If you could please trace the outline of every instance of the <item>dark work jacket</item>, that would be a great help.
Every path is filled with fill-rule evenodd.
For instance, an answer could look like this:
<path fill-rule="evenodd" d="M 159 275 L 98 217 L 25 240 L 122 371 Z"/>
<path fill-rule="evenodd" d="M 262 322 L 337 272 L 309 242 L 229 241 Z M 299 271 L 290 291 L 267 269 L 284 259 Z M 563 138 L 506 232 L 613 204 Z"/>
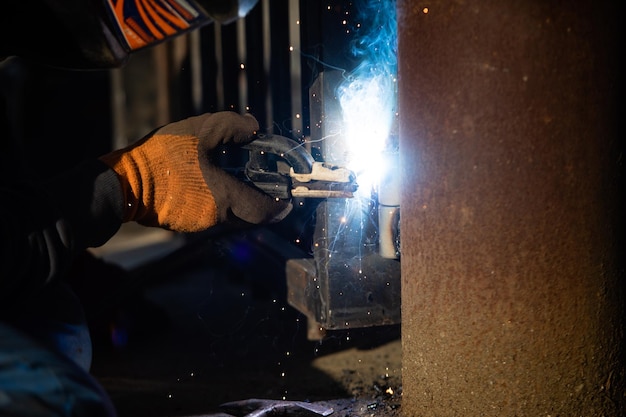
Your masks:
<path fill-rule="evenodd" d="M 115 173 L 99 160 L 92 160 L 83 163 L 71 170 L 44 183 L 35 183 L 5 176 L 0 181 L 0 192 L 3 197 L 0 206 L 0 231 L 2 235 L 2 245 L 0 255 L 0 304 L 7 299 L 36 290 L 66 274 L 71 266 L 74 256 L 87 248 L 100 246 L 110 239 L 120 227 L 123 207 L 123 194 L 120 183 Z M 6 180 L 13 180 L 8 185 Z"/>
<path fill-rule="evenodd" d="M 40 166 L 33 166 L 38 159 L 31 156 L 23 126 L 29 123 L 46 123 L 40 116 L 30 114 L 23 103 L 25 76 L 29 71 L 18 61 L 12 60 L 8 66 L 6 60 L 0 74 L 0 222 L 1 243 L 0 254 L 0 310 L 11 301 L 19 304 L 18 296 L 34 292 L 48 283 L 62 277 L 69 271 L 75 256 L 89 247 L 97 247 L 106 242 L 120 228 L 123 205 L 123 193 L 115 173 L 97 159 L 86 161 L 73 168 L 57 169 L 54 174 L 43 181 L 44 176 L 31 174 Z M 56 154 L 49 156 L 54 159 Z"/>

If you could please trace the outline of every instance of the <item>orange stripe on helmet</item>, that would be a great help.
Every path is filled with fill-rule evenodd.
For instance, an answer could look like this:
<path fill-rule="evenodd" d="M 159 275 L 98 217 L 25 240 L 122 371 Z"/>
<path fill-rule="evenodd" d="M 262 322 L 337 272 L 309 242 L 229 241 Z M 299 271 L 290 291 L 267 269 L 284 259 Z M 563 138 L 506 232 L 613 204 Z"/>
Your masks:
<path fill-rule="evenodd" d="M 113 7 L 112 9 L 120 26 L 123 35 L 131 49 L 137 49 L 147 45 L 151 37 L 143 31 L 135 21 L 131 19 L 127 19 L 124 15 L 124 0 L 108 0 Z"/>
<path fill-rule="evenodd" d="M 165 35 L 170 36 L 176 34 L 177 32 L 176 28 L 173 27 L 161 17 L 161 13 L 155 9 L 155 6 L 152 0 L 148 0 L 144 2 L 144 6 L 147 13 L 150 17 L 155 26 L 160 33 L 165 33 Z"/>
<path fill-rule="evenodd" d="M 140 24 L 139 24 L 132 18 L 127 18 L 124 22 L 127 26 L 126 31 L 130 33 L 133 37 L 126 37 L 129 42 L 129 46 L 133 49 L 137 49 L 155 41 L 155 37 L 144 31 Z"/>
<path fill-rule="evenodd" d="M 165 37 L 161 31 L 155 26 L 150 18 L 149 13 L 144 7 L 144 0 L 135 0 L 135 4 L 142 20 L 142 21 L 153 36 L 161 41 Z"/>
<path fill-rule="evenodd" d="M 113 5 L 113 9 L 118 19 L 118 21 L 123 21 L 124 0 L 119 0 L 117 1 L 113 0 L 109 0 Z"/>
<path fill-rule="evenodd" d="M 166 3 L 167 9 L 162 6 L 163 2 L 152 0 L 148 0 L 151 6 L 159 16 L 163 16 L 165 20 L 159 18 L 159 20 L 155 20 L 157 24 L 161 24 L 160 22 L 168 27 L 172 27 L 168 24 L 170 23 L 174 26 L 180 29 L 185 29 L 190 26 L 187 21 L 181 19 L 179 15 Z M 171 35 L 177 33 L 176 29 L 172 28 L 170 32 L 166 32 Z"/>
<path fill-rule="evenodd" d="M 118 35 L 124 39 L 131 50 L 140 49 L 152 43 L 160 42 L 168 37 L 173 36 L 197 24 L 206 21 L 207 17 L 203 9 L 197 9 L 185 0 L 106 0 L 109 9 L 118 25 L 119 31 Z"/>

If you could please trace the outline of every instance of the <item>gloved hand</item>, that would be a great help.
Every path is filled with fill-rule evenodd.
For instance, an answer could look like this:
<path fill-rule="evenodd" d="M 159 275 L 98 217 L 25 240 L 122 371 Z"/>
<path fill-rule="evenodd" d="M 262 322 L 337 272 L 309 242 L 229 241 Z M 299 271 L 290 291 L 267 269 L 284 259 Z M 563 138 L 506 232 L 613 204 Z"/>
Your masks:
<path fill-rule="evenodd" d="M 222 222 L 241 220 L 253 224 L 271 223 L 282 220 L 291 210 L 291 203 L 279 201 L 248 185 L 211 163 L 211 155 L 217 146 L 223 144 L 243 145 L 252 141 L 259 127 L 255 117 L 226 111 L 210 114 L 205 114 L 169 124 L 158 129 L 134 144 L 99 158 L 117 173 L 125 193 L 125 207 L 123 221 L 134 221 L 147 226 L 155 226 L 179 232 L 198 232 Z"/>

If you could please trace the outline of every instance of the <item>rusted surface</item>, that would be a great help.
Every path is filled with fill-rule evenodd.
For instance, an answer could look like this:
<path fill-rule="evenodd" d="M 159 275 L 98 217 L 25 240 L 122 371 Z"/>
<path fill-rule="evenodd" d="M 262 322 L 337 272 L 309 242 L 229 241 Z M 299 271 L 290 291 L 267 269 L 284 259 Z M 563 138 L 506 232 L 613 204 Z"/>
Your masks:
<path fill-rule="evenodd" d="M 620 292 L 620 217 L 618 204 L 620 159 L 617 100 L 621 78 L 617 63 L 616 6 L 588 1 L 429 1 L 400 0 L 398 4 L 399 34 L 400 137 L 405 193 L 402 197 L 402 291 L 403 413 L 408 416 L 472 416 L 623 415 L 624 365 L 621 355 L 623 298 Z"/>

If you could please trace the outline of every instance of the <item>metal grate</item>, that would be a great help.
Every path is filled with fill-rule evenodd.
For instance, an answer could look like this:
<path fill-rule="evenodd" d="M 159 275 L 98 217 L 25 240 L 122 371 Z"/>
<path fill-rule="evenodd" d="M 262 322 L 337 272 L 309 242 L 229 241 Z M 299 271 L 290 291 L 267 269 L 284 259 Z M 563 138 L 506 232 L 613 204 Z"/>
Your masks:
<path fill-rule="evenodd" d="M 113 147 L 118 148 L 142 136 L 155 126 L 196 114 L 226 110 L 250 112 L 256 116 L 263 130 L 300 139 L 306 134 L 303 95 L 301 40 L 300 2 L 296 0 L 282 0 L 274 1 L 262 0 L 245 18 L 226 25 L 213 23 L 199 30 L 135 54 L 124 68 L 111 72 Z"/>

